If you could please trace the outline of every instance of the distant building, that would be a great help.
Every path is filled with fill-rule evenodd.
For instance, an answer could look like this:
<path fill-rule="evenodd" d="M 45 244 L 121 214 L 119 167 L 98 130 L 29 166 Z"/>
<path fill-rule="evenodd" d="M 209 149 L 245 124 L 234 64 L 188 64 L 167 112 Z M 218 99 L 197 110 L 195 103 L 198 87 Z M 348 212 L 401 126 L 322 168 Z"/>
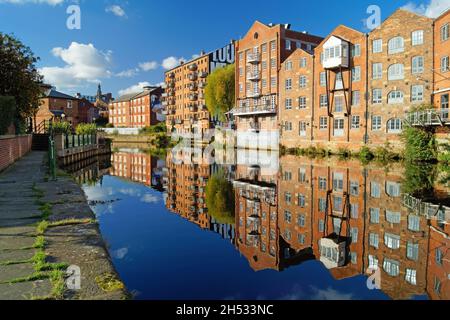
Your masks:
<path fill-rule="evenodd" d="M 66 121 L 72 124 L 73 127 L 76 127 L 84 119 L 80 119 L 79 110 L 80 99 L 74 97 L 55 90 L 50 88 L 48 91 L 44 93 L 44 96 L 41 100 L 41 104 L 38 111 L 36 115 L 36 123 L 37 127 L 44 121 Z"/>
<path fill-rule="evenodd" d="M 89 123 L 94 122 L 94 119 L 97 120 L 100 118 L 108 119 L 109 115 L 108 108 L 109 103 L 113 100 L 112 93 L 103 94 L 100 83 L 98 86 L 97 93 L 95 96 L 89 95 L 83 95 L 79 93 L 76 94 L 76 98 L 83 99 L 95 107 L 94 109 L 88 109 L 88 115 L 87 119 Z"/>
<path fill-rule="evenodd" d="M 142 128 L 156 124 L 165 121 L 165 118 L 161 111 L 162 109 L 161 101 L 162 89 L 161 87 L 155 87 L 149 86 L 139 93 L 128 94 L 120 97 L 116 100 L 111 101 L 108 106 L 109 116 L 109 121 L 114 127 L 131 128 Z"/>

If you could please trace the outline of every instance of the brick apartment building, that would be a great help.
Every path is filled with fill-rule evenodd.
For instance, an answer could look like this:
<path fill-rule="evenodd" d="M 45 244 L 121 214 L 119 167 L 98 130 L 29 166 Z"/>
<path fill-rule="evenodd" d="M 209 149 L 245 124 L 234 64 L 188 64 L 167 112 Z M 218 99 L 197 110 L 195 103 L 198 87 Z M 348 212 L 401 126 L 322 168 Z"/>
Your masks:
<path fill-rule="evenodd" d="M 212 123 L 213 120 L 206 106 L 204 92 L 207 76 L 217 68 L 234 63 L 234 42 L 232 42 L 224 47 L 215 51 L 205 54 L 203 53 L 198 57 L 167 71 L 165 75 L 166 92 L 164 94 L 165 101 L 163 103 L 167 116 L 166 120 L 168 131 L 180 134 L 203 134 L 214 125 Z"/>
<path fill-rule="evenodd" d="M 277 139 L 279 131 L 278 112 L 281 102 L 280 95 L 281 85 L 280 81 L 281 65 L 297 48 L 312 53 L 315 47 L 321 42 L 322 38 L 310 35 L 305 32 L 299 32 L 291 30 L 289 25 L 267 25 L 256 21 L 245 36 L 236 43 L 236 108 L 231 112 L 235 119 L 238 136 L 237 141 L 238 147 L 249 147 L 256 148 L 258 139 L 262 144 L 267 143 L 271 146 L 262 146 L 262 148 L 279 148 Z"/>
<path fill-rule="evenodd" d="M 449 109 L 450 83 L 450 10 L 448 10 L 435 20 L 434 25 L 434 90 L 434 103 L 437 108 L 444 109 Z"/>
<path fill-rule="evenodd" d="M 144 87 L 143 92 L 124 95 L 115 100 L 111 101 L 108 107 L 109 109 L 109 121 L 115 128 L 142 128 L 154 125 L 165 120 L 158 114 L 161 103 L 162 89 L 161 87 Z"/>
<path fill-rule="evenodd" d="M 79 108 L 80 100 L 74 97 L 60 92 L 53 89 L 49 89 L 41 100 L 41 104 L 35 118 L 36 126 L 38 126 L 44 121 L 66 121 L 72 124 L 74 128 L 80 123 L 82 123 L 85 119 L 80 116 L 79 112 Z"/>

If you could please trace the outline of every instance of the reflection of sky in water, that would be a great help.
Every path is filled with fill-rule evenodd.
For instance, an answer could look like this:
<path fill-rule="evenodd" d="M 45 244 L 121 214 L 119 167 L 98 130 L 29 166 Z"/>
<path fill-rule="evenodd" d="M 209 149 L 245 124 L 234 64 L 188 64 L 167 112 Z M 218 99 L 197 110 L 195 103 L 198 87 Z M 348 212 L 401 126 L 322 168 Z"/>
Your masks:
<path fill-rule="evenodd" d="M 213 232 L 203 231 L 195 225 L 168 211 L 165 206 L 162 194 L 143 185 L 125 181 L 115 177 L 105 176 L 101 185 L 84 188 L 89 199 L 98 201 L 121 200 L 111 203 L 99 204 L 93 208 L 99 218 L 101 230 L 110 249 L 116 268 L 130 291 L 138 292 L 138 299 L 387 299 L 386 295 L 380 291 L 367 289 L 365 276 L 358 276 L 338 281 L 334 280 L 328 270 L 319 261 L 309 261 L 281 272 L 270 270 L 255 272 L 250 268 L 247 260 L 235 248 L 229 240 L 225 240 Z"/>

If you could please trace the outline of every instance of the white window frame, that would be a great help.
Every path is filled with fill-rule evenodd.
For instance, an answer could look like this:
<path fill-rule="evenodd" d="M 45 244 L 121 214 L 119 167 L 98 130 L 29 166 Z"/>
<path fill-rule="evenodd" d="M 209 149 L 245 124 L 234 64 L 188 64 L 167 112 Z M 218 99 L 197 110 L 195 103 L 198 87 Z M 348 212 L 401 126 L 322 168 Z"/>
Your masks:
<path fill-rule="evenodd" d="M 397 37 L 391 38 L 388 42 L 388 54 L 394 54 L 404 52 L 405 48 L 405 42 L 403 38 L 404 37 L 398 36 Z"/>
<path fill-rule="evenodd" d="M 424 30 L 415 30 L 417 31 L 413 31 L 411 37 L 412 41 L 412 45 L 415 46 L 424 44 Z"/>
<path fill-rule="evenodd" d="M 375 53 L 381 53 L 383 52 L 382 45 L 383 47 L 383 43 L 382 39 L 374 39 L 372 42 L 372 52 Z"/>
<path fill-rule="evenodd" d="M 424 72 L 424 57 L 422 56 L 416 56 L 412 58 L 412 74 L 420 74 Z"/>
<path fill-rule="evenodd" d="M 404 78 L 404 65 L 400 63 L 396 63 L 389 66 L 388 71 L 388 80 L 392 81 L 395 80 L 403 80 Z"/>

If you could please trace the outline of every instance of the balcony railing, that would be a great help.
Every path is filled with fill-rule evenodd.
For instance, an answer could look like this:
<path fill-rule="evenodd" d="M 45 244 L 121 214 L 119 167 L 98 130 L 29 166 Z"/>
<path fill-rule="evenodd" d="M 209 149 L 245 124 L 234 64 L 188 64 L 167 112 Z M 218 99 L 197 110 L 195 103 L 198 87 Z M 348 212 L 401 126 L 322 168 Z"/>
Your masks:
<path fill-rule="evenodd" d="M 188 70 L 192 71 L 196 71 L 198 67 L 198 65 L 194 63 L 195 64 L 192 64 L 188 66 Z"/>
<path fill-rule="evenodd" d="M 257 122 L 252 122 L 250 123 L 250 127 L 249 131 L 254 132 L 260 132 L 261 130 L 261 124 Z"/>
<path fill-rule="evenodd" d="M 188 79 L 191 81 L 195 81 L 199 78 L 198 77 L 197 73 L 192 73 L 188 75 Z"/>
<path fill-rule="evenodd" d="M 405 120 L 409 125 L 414 126 L 439 126 L 450 125 L 450 109 L 427 109 L 429 110 L 424 110 L 408 113 Z"/>
<path fill-rule="evenodd" d="M 257 98 L 261 96 L 261 93 L 258 89 L 258 91 L 248 91 L 246 95 L 249 98 Z"/>
<path fill-rule="evenodd" d="M 277 109 L 276 105 L 269 105 L 265 104 L 263 105 L 250 106 L 240 107 L 236 107 L 230 112 L 235 116 L 245 115 L 258 114 L 275 114 L 277 113 Z"/>
<path fill-rule="evenodd" d="M 173 72 L 172 72 L 169 74 L 169 78 L 172 79 L 176 78 L 175 77 L 175 73 Z"/>
<path fill-rule="evenodd" d="M 199 77 L 202 78 L 206 78 L 208 75 L 208 73 L 203 71 L 199 73 Z"/>
<path fill-rule="evenodd" d="M 261 57 L 260 54 L 256 53 L 252 53 L 247 56 L 247 62 L 250 63 L 258 63 L 261 61 Z"/>
<path fill-rule="evenodd" d="M 206 86 L 206 82 L 205 81 L 201 81 L 200 83 L 199 81 L 199 87 L 201 88 L 205 88 Z"/>
<path fill-rule="evenodd" d="M 256 81 L 260 79 L 260 73 L 258 72 L 252 72 L 247 74 L 247 79 L 251 81 Z"/>
<path fill-rule="evenodd" d="M 197 85 L 193 84 L 189 85 L 189 90 L 192 91 L 197 91 L 198 89 Z"/>

